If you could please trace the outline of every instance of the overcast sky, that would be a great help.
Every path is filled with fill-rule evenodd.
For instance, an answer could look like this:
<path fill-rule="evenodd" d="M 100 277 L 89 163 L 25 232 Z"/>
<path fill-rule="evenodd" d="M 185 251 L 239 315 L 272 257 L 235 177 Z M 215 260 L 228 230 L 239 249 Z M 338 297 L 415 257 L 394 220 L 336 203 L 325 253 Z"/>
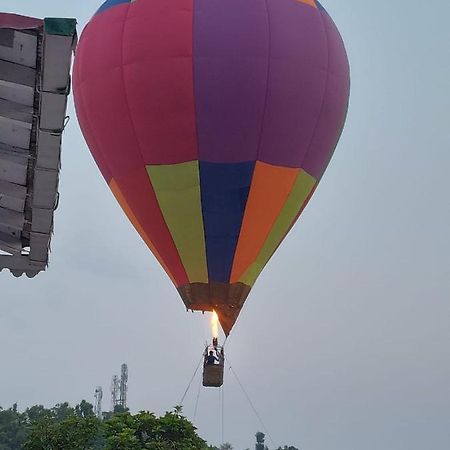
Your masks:
<path fill-rule="evenodd" d="M 352 68 L 352 94 L 347 126 L 330 167 L 307 210 L 256 284 L 227 348 L 228 356 L 277 445 L 292 444 L 304 450 L 445 450 L 450 448 L 450 43 L 450 4 L 443 0 L 382 2 L 354 0 L 338 1 L 322 0 L 343 34 Z M 69 108 L 71 119 L 64 136 L 59 205 L 49 269 L 34 279 L 16 279 L 7 271 L 0 273 L 0 404 L 6 407 L 17 401 L 22 409 L 37 402 L 48 406 L 64 401 L 93 400 L 95 386 L 102 385 L 106 392 L 105 409 L 109 408 L 109 383 L 124 361 L 130 366 L 129 405 L 132 411 L 147 409 L 161 413 L 178 403 L 200 358 L 209 331 L 206 315 L 186 313 L 175 289 L 122 213 L 93 162 L 78 127 L 71 100 Z M 225 438 L 239 450 L 253 446 L 255 431 L 262 429 L 231 373 L 225 373 Z M 35 16 L 77 17 L 80 31 L 99 4 L 94 0 L 0 0 L 0 10 Z M 201 391 L 196 421 L 201 436 L 216 444 L 221 442 L 220 390 Z M 199 381 L 197 377 L 186 401 L 185 412 L 192 420 Z"/>

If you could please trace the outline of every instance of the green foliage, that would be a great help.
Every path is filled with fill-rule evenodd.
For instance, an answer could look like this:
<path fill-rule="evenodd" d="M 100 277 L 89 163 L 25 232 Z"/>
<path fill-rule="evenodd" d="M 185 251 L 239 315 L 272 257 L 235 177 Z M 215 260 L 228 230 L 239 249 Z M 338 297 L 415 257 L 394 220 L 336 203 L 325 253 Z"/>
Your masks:
<path fill-rule="evenodd" d="M 68 402 L 64 402 L 66 403 L 58 404 L 49 411 L 51 411 L 51 415 L 56 421 L 60 422 L 66 419 L 74 414 L 75 410 L 69 406 Z"/>
<path fill-rule="evenodd" d="M 255 450 L 267 450 L 267 446 L 265 446 L 265 434 L 259 431 L 255 434 L 256 440 Z"/>
<path fill-rule="evenodd" d="M 66 403 L 57 405 L 50 410 L 40 411 L 37 416 L 33 415 L 33 419 L 29 418 L 29 434 L 23 448 L 26 450 L 55 450 L 60 449 L 83 450 L 92 450 L 97 448 L 96 443 L 98 442 L 102 424 L 94 415 L 92 409 L 92 405 L 84 401 L 73 409 Z"/>
<path fill-rule="evenodd" d="M 43 416 L 32 422 L 31 429 L 28 437 L 25 443 L 24 448 L 28 450 L 51 450 L 56 449 L 57 438 L 56 433 L 56 422 L 49 416 Z"/>
<path fill-rule="evenodd" d="M 181 415 L 181 411 L 169 412 L 163 416 L 158 418 L 154 414 L 144 411 L 133 416 L 129 413 L 115 415 L 112 419 L 105 422 L 105 437 L 106 441 L 105 450 L 121 450 L 119 449 L 142 450 L 146 449 L 153 450 L 200 450 L 206 448 L 206 442 L 197 435 L 195 427 L 186 418 Z"/>
<path fill-rule="evenodd" d="M 233 450 L 233 446 L 229 443 L 225 443 L 220 446 L 220 450 Z"/>
<path fill-rule="evenodd" d="M 30 408 L 29 408 L 25 411 L 25 415 L 29 423 L 32 423 L 44 418 L 45 417 L 52 417 L 52 411 L 45 408 L 41 405 L 37 405 Z"/>
<path fill-rule="evenodd" d="M 258 444 L 264 444 L 265 440 L 265 434 L 261 432 L 258 431 L 255 436 Z"/>
<path fill-rule="evenodd" d="M 223 445 L 222 443 L 220 447 L 212 446 L 210 446 L 206 447 L 206 450 L 233 450 L 233 446 L 229 443 L 224 443 Z"/>
<path fill-rule="evenodd" d="M 23 444 L 25 441 L 27 433 L 26 428 L 25 417 L 17 411 L 17 407 L 16 403 L 13 407 L 7 410 L 0 409 L 0 450 L 18 450 L 22 449 Z"/>
<path fill-rule="evenodd" d="M 23 413 L 18 412 L 16 405 L 7 410 L 0 409 L 0 450 L 141 450 L 207 450 L 206 442 L 197 435 L 196 428 L 182 414 L 182 409 L 178 407 L 161 417 L 146 411 L 133 415 L 126 411 L 116 414 L 110 414 L 106 420 L 100 422 L 94 414 L 92 405 L 84 400 L 73 408 L 67 403 L 61 403 L 48 410 L 40 405 L 29 408 Z"/>
<path fill-rule="evenodd" d="M 95 415 L 93 409 L 93 405 L 89 403 L 84 400 L 82 400 L 79 405 L 78 404 L 75 408 L 75 413 L 77 417 L 83 418 L 87 418 L 94 417 Z"/>
<path fill-rule="evenodd" d="M 128 412 L 128 408 L 125 407 L 121 405 L 115 405 L 114 408 L 114 414 L 119 414 L 123 413 Z"/>
<path fill-rule="evenodd" d="M 21 414 L 16 405 L 4 411 L 0 406 L 0 450 L 193 450 L 234 450 L 230 443 L 224 443 L 219 447 L 207 445 L 205 441 L 198 436 L 195 426 L 182 415 L 182 407 L 176 406 L 173 410 L 160 417 L 147 411 L 142 411 L 134 415 L 126 411 L 106 414 L 104 421 L 97 420 L 91 404 L 83 400 L 73 408 L 67 403 L 58 404 L 49 410 L 40 405 L 31 407 Z M 267 450 L 264 433 L 258 432 L 256 436 L 256 450 Z M 283 446 L 276 450 L 300 450 L 292 446 Z"/>

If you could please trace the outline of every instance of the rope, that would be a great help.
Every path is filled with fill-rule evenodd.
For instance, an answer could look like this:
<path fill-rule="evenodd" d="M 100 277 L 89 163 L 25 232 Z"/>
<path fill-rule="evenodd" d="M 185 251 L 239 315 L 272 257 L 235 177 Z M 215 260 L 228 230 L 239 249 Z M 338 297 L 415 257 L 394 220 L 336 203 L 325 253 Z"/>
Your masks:
<path fill-rule="evenodd" d="M 247 400 L 265 432 L 274 446 L 275 446 L 275 443 L 267 428 L 252 401 L 249 395 L 243 385 L 238 376 L 231 365 L 229 360 L 230 359 L 226 358 L 227 361 L 229 366 L 230 371 L 232 372 L 236 379 Z"/>
<path fill-rule="evenodd" d="M 182 406 L 188 392 L 194 380 L 200 366 L 203 361 L 203 354 L 198 364 L 190 381 L 182 397 L 180 403 L 179 401 L 179 406 Z"/>
<path fill-rule="evenodd" d="M 196 401 L 194 410 L 193 421 L 195 421 L 197 415 L 199 400 L 200 395 L 201 391 L 202 382 L 202 378 L 199 379 L 199 384 L 198 389 Z"/>
<path fill-rule="evenodd" d="M 224 434 L 225 436 L 224 428 L 225 430 L 224 423 L 224 385 L 222 385 L 221 388 L 221 428 L 222 440 L 222 444 L 225 443 Z"/>

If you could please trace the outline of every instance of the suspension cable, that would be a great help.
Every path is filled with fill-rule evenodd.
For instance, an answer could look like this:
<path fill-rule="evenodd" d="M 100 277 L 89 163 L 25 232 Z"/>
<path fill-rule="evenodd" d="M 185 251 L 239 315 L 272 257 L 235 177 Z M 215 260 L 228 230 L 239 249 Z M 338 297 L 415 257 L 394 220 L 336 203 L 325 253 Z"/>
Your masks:
<path fill-rule="evenodd" d="M 200 395 L 201 391 L 202 383 L 202 379 L 200 376 L 198 389 L 195 406 L 194 410 L 193 421 L 195 421 L 197 415 L 199 400 Z"/>
<path fill-rule="evenodd" d="M 229 360 L 230 359 L 226 358 L 230 370 L 233 374 L 237 381 L 240 387 L 251 407 L 256 416 L 265 432 L 274 446 L 276 446 L 276 445 L 261 417 L 253 403 L 250 397 L 239 378 L 237 374 L 231 365 Z"/>
<path fill-rule="evenodd" d="M 224 386 L 222 383 L 221 390 L 221 426 L 222 444 L 226 443 L 225 442 L 224 437 L 225 433 L 225 429 L 224 410 L 225 412 L 224 403 Z"/>
<path fill-rule="evenodd" d="M 198 371 L 203 360 L 203 354 L 198 364 L 191 379 L 190 380 L 188 385 L 182 397 L 180 403 L 179 401 L 179 406 L 182 406 L 185 399 Z"/>

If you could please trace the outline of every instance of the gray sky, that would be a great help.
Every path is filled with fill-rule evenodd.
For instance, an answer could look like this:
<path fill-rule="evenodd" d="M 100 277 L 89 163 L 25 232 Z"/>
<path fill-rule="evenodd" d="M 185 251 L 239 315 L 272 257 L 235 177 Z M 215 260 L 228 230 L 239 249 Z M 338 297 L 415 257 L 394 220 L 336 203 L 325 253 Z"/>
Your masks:
<path fill-rule="evenodd" d="M 229 341 L 228 356 L 277 444 L 292 444 L 308 450 L 442 450 L 450 448 L 450 181 L 450 96 L 449 3 L 443 0 L 379 2 L 322 0 L 343 34 L 352 67 L 352 94 L 347 126 L 334 158 L 314 198 L 297 225 L 261 276 Z M 22 408 L 37 403 L 48 405 L 85 398 L 92 401 L 96 384 L 109 391 L 110 378 L 127 361 L 130 371 L 129 405 L 133 411 L 147 409 L 161 413 L 178 403 L 200 357 L 205 339 L 209 336 L 207 317 L 186 312 L 174 288 L 117 206 L 89 154 L 70 103 L 71 120 L 64 136 L 60 207 L 57 212 L 49 270 L 32 280 L 13 278 L 8 271 L 0 274 L 0 337 L 1 343 L 0 404 L 7 406 L 17 401 Z M 227 373 L 225 388 L 225 440 L 232 442 L 237 450 L 253 447 L 254 433 L 261 428 L 232 375 Z M 98 4 L 90 0 L 0 0 L 0 10 L 40 17 L 50 16 L 77 17 L 80 31 Z M 196 421 L 200 434 L 214 444 L 221 440 L 219 391 L 202 391 Z M 198 386 L 197 379 L 185 405 L 185 413 L 192 418 Z"/>

